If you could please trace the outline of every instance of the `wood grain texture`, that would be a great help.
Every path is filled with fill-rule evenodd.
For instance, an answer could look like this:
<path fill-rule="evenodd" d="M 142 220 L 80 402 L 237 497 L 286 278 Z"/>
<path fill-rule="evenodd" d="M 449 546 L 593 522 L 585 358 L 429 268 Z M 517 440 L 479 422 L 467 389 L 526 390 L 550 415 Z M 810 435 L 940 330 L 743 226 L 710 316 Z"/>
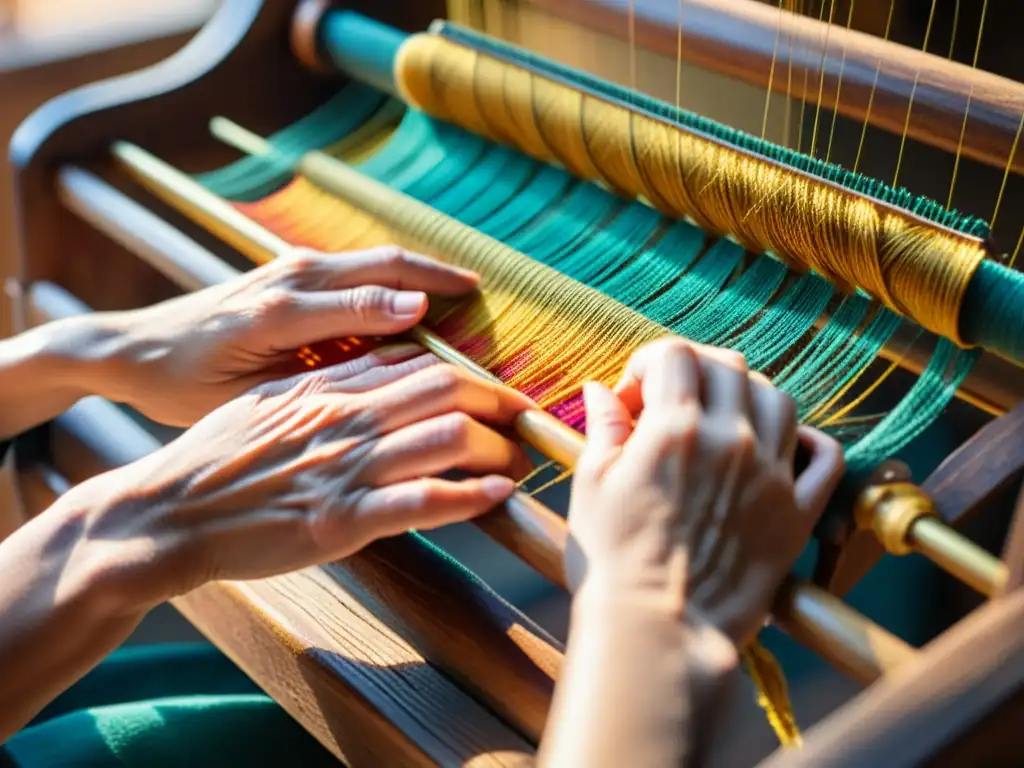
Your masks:
<path fill-rule="evenodd" d="M 246 583 L 213 583 L 174 601 L 175 606 L 326 747 L 352 765 L 412 765 L 529 766 L 532 747 L 442 674 L 396 632 L 376 618 L 322 568 L 313 568 L 276 578 Z"/>
<path fill-rule="evenodd" d="M 870 115 L 871 125 L 902 135 L 912 92 L 914 99 L 907 134 L 920 142 L 951 152 L 956 151 L 969 98 L 970 112 L 962 154 L 998 168 L 1006 167 L 1024 108 L 1024 84 L 861 33 L 803 16 L 780 13 L 777 6 L 748 0 L 684 0 L 680 3 L 657 0 L 517 0 L 551 14 L 620 38 L 629 35 L 628 13 L 631 3 L 635 9 L 635 38 L 638 45 L 676 58 L 680 13 L 682 17 L 682 57 L 686 62 L 756 85 L 816 102 L 823 71 L 822 105 L 856 121 L 865 120 L 875 76 L 879 73 Z M 1024 151 L 1014 157 L 1013 170 L 1024 171 Z M 787 77 L 771 77 L 773 58 L 776 73 L 786 71 Z M 787 75 L 792 62 L 793 80 Z M 837 87 L 842 72 L 841 92 Z"/>
<path fill-rule="evenodd" d="M 328 748 L 354 765 L 520 765 L 531 756 L 543 725 L 561 653 L 532 622 L 480 584 L 454 572 L 443 556 L 406 535 L 374 544 L 344 562 L 259 581 L 212 583 L 175 601 L 187 618 Z M 145 455 L 159 447 L 157 441 L 110 403 L 90 397 L 53 423 L 48 461 L 72 485 Z M 489 700 L 526 724 L 517 731 L 484 705 Z M 364 596 L 386 595 L 388 611 L 382 616 Z M 37 491 L 38 474 L 27 473 L 26 489 Z M 429 654 L 441 648 L 440 660 Z"/>
<path fill-rule="evenodd" d="M 804 749 L 776 755 L 762 765 L 776 767 L 839 765 L 874 765 L 899 768 L 924 765 L 961 740 L 970 738 L 975 747 L 984 747 L 977 737 L 985 734 L 985 724 L 1002 724 L 996 743 L 1002 748 L 988 754 L 1002 756 L 994 762 L 972 760 L 958 765 L 1013 765 L 1012 756 L 1024 755 L 1024 731 L 1019 722 L 1000 720 L 1010 711 L 1019 711 L 1019 699 L 1024 688 L 1024 591 L 1019 590 L 1008 597 L 988 603 L 927 646 L 900 674 L 884 679 L 806 733 Z"/>

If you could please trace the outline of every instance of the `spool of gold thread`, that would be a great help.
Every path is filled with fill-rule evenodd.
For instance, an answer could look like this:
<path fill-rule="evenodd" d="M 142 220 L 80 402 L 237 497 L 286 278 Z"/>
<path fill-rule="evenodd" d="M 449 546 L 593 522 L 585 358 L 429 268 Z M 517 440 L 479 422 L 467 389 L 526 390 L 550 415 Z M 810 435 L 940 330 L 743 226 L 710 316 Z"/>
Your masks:
<path fill-rule="evenodd" d="M 986 253 L 979 242 L 785 166 L 667 124 L 432 34 L 410 36 L 396 61 L 396 80 L 403 99 L 430 115 L 454 123 L 497 142 L 508 144 L 539 160 L 560 165 L 582 179 L 604 183 L 627 198 L 643 198 L 672 218 L 690 218 L 711 235 L 731 236 L 754 253 L 776 253 L 797 269 L 812 269 L 846 292 L 855 286 L 916 323 L 963 346 L 959 331 L 959 314 L 964 292 Z"/>

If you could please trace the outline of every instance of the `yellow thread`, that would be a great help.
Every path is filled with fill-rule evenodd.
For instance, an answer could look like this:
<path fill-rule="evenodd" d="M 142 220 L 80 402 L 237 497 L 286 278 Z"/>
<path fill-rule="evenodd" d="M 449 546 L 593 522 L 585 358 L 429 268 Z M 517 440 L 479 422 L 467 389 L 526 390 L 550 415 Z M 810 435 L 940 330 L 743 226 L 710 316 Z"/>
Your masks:
<path fill-rule="evenodd" d="M 877 62 L 872 85 L 870 91 L 860 138 L 855 161 L 853 167 L 854 173 L 858 170 L 874 100 L 881 69 L 881 58 Z M 895 0 L 890 0 L 889 10 L 883 38 L 887 42 L 889 38 L 895 5 Z"/>
<path fill-rule="evenodd" d="M 892 186 L 897 186 L 904 151 L 909 128 L 914 101 L 920 78 L 920 69 L 917 69 L 909 98 L 907 112 L 899 150 L 897 158 L 897 163 Z M 927 24 L 923 47 L 922 51 L 927 52 L 928 45 L 933 23 L 937 0 L 932 0 L 931 8 Z"/>
<path fill-rule="evenodd" d="M 574 470 L 566 469 L 553 479 L 543 484 L 539 487 L 531 492 L 531 496 L 535 496 L 541 493 L 571 477 Z"/>
<path fill-rule="evenodd" d="M 766 91 L 766 97 L 763 116 L 761 138 L 766 138 L 769 112 L 773 92 L 772 89 L 774 79 L 779 43 L 781 35 L 782 21 L 785 0 L 779 0 L 779 9 L 780 13 L 777 27 L 770 68 L 769 78 Z"/>
<path fill-rule="evenodd" d="M 960 0 L 955 0 L 954 13 L 952 23 L 952 30 L 949 50 L 947 58 L 952 61 L 954 56 L 956 36 L 957 32 L 960 9 Z M 983 19 L 981 23 L 983 24 Z"/>
<path fill-rule="evenodd" d="M 791 25 L 788 40 L 787 50 L 788 64 L 788 68 L 786 94 L 786 107 L 784 115 L 783 130 L 783 141 L 788 147 L 792 143 L 790 137 L 791 132 L 792 112 L 793 74 L 793 31 Z M 789 0 L 784 3 L 788 12 L 792 13 L 795 0 Z"/>
<path fill-rule="evenodd" d="M 414 200 L 382 210 L 392 200 L 373 200 L 373 186 L 354 183 L 364 196 L 353 206 L 299 177 L 285 191 L 254 204 L 241 205 L 243 211 L 291 243 L 335 252 L 392 243 L 410 247 L 483 274 L 483 289 L 468 299 L 432 302 L 427 324 L 434 326 L 457 314 L 459 321 L 447 337 L 456 347 L 478 338 L 488 340 L 472 357 L 483 368 L 494 370 L 511 359 L 520 357 L 523 363 L 503 378 L 506 384 L 530 395 L 544 408 L 579 394 L 579 382 L 591 379 L 613 386 L 634 349 L 670 332 L 611 299 L 472 229 L 455 223 Z"/>
<path fill-rule="evenodd" d="M 959 308 L 968 283 L 986 254 L 977 241 L 882 208 L 870 200 L 735 149 L 612 104 L 440 38 L 426 35 L 410 37 L 401 50 L 395 72 L 404 99 L 426 112 L 502 143 L 507 143 L 543 162 L 558 162 L 579 178 L 602 182 L 628 198 L 643 197 L 670 217 L 688 218 L 712 235 L 729 236 L 753 252 L 779 254 L 801 268 L 813 270 L 844 290 L 853 285 L 926 328 L 959 343 Z M 773 205 L 759 204 L 770 196 Z"/>
<path fill-rule="evenodd" d="M 758 703 L 764 710 L 768 720 L 781 744 L 788 748 L 796 748 L 802 746 L 802 740 L 789 697 L 788 688 L 784 674 L 777 660 L 763 645 L 756 641 L 742 654 L 748 671 L 759 692 Z"/>
<path fill-rule="evenodd" d="M 844 38 L 840 69 L 838 79 L 836 97 L 833 112 L 832 121 L 830 126 L 829 137 L 826 154 L 826 162 L 830 161 L 835 129 L 840 107 L 842 83 L 844 73 L 847 59 L 847 44 Z M 850 0 L 850 5 L 846 27 L 847 31 L 851 30 L 856 0 Z"/>
<path fill-rule="evenodd" d="M 813 158 L 816 148 L 820 114 L 823 96 L 823 92 L 826 70 L 825 65 L 825 61 L 827 57 L 829 39 L 833 22 L 835 7 L 835 0 L 831 0 L 829 15 L 819 67 L 820 74 L 816 109 L 813 126 L 811 144 L 809 153 Z"/>
<path fill-rule="evenodd" d="M 1013 163 L 1024 126 L 1024 113 L 1023 111 L 1020 119 L 1004 172 L 993 214 L 990 221 L 990 229 L 994 231 L 996 222 L 1004 195 L 1007 182 Z"/>
<path fill-rule="evenodd" d="M 1013 269 L 1014 268 L 1018 255 L 1024 242 L 1024 226 L 1022 226 L 1020 234 L 1018 238 L 1016 246 L 1008 263 L 1008 268 Z"/>
<path fill-rule="evenodd" d="M 797 150 L 800 153 L 802 146 L 802 140 L 804 128 L 804 122 L 807 103 L 807 91 L 809 83 L 810 67 L 805 67 L 805 72 L 803 88 L 801 96 L 801 107 L 798 126 L 799 124 L 800 130 L 798 135 Z M 820 22 L 824 22 L 824 17 L 825 3 L 821 2 L 818 20 Z M 809 49 L 809 38 L 807 38 L 808 42 L 808 48 L 805 48 L 805 54 Z"/>
<path fill-rule="evenodd" d="M 868 387 L 849 403 L 836 411 L 830 416 L 821 420 L 818 426 L 823 428 L 842 424 L 848 415 L 862 404 L 895 370 L 899 368 L 902 361 L 902 356 L 893 361 L 881 375 Z"/>
<path fill-rule="evenodd" d="M 947 202 L 947 208 L 951 207 L 962 153 L 963 144 L 965 136 L 974 89 L 974 82 L 972 78 L 966 102 L 965 110 L 958 142 Z M 971 68 L 976 69 L 979 56 L 987 9 L 988 0 L 983 1 L 975 49 Z M 953 49 L 951 42 L 950 56 L 952 59 Z M 959 12 L 959 0 L 955 9 Z"/>
<path fill-rule="evenodd" d="M 548 460 L 534 468 L 524 477 L 517 482 L 517 488 L 523 489 L 526 485 L 548 469 L 556 465 L 556 462 L 552 460 Z"/>

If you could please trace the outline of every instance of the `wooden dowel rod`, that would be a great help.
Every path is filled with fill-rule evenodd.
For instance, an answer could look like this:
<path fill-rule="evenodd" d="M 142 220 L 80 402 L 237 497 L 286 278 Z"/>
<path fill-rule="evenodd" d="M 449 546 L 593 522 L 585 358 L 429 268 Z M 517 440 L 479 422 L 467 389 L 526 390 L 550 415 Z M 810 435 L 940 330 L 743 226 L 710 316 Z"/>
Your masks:
<path fill-rule="evenodd" d="M 788 634 L 807 647 L 814 649 L 835 666 L 861 682 L 872 682 L 880 677 L 880 670 L 889 671 L 896 670 L 914 658 L 917 652 L 908 644 L 871 622 L 827 591 L 810 583 L 791 577 L 783 585 L 773 604 L 775 623 Z M 843 637 L 843 644 L 832 642 L 833 637 Z"/>
<path fill-rule="evenodd" d="M 665 3 L 658 0 L 634 0 L 636 46 L 655 51 L 676 60 L 678 50 L 688 63 L 762 87 L 818 103 L 822 69 L 825 74 L 820 100 L 825 108 L 835 108 L 840 71 L 843 79 L 838 113 L 861 123 L 868 116 L 870 124 L 899 135 L 903 133 L 912 90 L 914 95 L 907 134 L 915 140 L 951 152 L 956 152 L 969 99 L 970 113 L 962 149 L 963 155 L 1001 169 L 1007 166 L 1024 106 L 1024 84 L 873 36 L 798 14 L 780 12 L 778 6 L 749 0 L 683 0 L 679 3 Z M 627 0 L 523 0 L 530 7 L 614 37 L 626 38 L 629 33 Z M 1014 172 L 1024 172 L 1024 153 L 1018 153 L 1011 164 Z M 873 101 L 870 95 L 878 72 Z M 682 43 L 679 47 L 680 15 Z"/>
<path fill-rule="evenodd" d="M 810 646 L 830 658 L 838 659 L 842 669 L 863 682 L 870 682 L 893 668 L 894 657 L 878 658 L 860 655 L 872 651 L 857 638 L 861 635 L 886 632 L 860 616 L 859 633 L 847 636 L 854 623 L 840 621 L 818 622 L 818 616 L 829 614 L 840 600 L 819 590 L 802 596 L 804 602 L 819 609 L 789 618 L 794 623 L 812 622 L 805 634 L 813 643 L 831 646 L 822 650 L 816 645 Z M 161 198 L 200 221 L 209 222 L 214 233 L 234 223 L 235 215 L 216 221 L 216 210 L 230 205 L 203 188 L 193 189 L 197 184 L 136 146 L 120 143 L 115 148 L 115 155 L 130 173 Z M 515 552 L 517 547 L 531 553 L 529 563 L 556 561 L 560 564 L 568 534 L 564 520 L 536 516 L 533 500 L 510 513 L 507 520 L 493 526 L 489 533 L 498 533 L 510 541 L 509 548 Z M 535 441 L 553 444 L 556 448 L 551 452 L 561 454 L 565 466 L 572 467 L 583 447 L 583 437 L 541 410 L 525 419 L 525 431 L 534 433 Z M 260 225 L 231 208 L 232 212 L 244 219 L 232 236 L 235 242 L 243 240 L 242 233 Z M 457 351 L 451 361 L 457 364 L 462 357 Z M 857 659 L 855 664 L 844 663 L 852 655 Z M 564 578 L 551 579 L 564 586 Z M 270 238 L 262 237 L 260 243 L 268 243 Z"/>

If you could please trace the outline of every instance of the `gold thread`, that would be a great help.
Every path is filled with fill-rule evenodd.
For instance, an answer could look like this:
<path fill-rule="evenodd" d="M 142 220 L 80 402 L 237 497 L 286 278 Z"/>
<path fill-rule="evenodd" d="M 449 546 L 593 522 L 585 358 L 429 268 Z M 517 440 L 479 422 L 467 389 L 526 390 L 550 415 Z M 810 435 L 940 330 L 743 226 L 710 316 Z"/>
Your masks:
<path fill-rule="evenodd" d="M 968 282 L 986 254 L 979 242 L 878 206 L 870 200 L 789 169 L 605 101 L 439 37 L 421 35 L 409 39 L 401 49 L 396 78 L 405 97 L 419 109 L 501 143 L 509 143 L 543 162 L 559 161 L 579 178 L 601 181 L 634 200 L 642 194 L 669 217 L 688 218 L 714 236 L 729 236 L 753 252 L 779 254 L 804 269 L 811 269 L 846 291 L 855 285 L 894 311 L 959 344 L 959 310 Z M 477 59 L 493 59 L 495 75 L 483 82 L 478 75 Z M 759 204 L 771 195 L 772 205 Z M 483 122 L 481 112 L 492 118 Z"/>
<path fill-rule="evenodd" d="M 870 91 L 860 138 L 853 168 L 854 173 L 858 170 L 864 144 L 872 110 L 881 68 L 881 58 L 877 63 L 872 85 Z M 887 42 L 889 38 L 895 5 L 895 0 L 890 0 L 889 10 L 883 39 Z"/>
<path fill-rule="evenodd" d="M 947 208 L 951 208 L 961 158 L 964 141 L 974 89 L 974 82 L 972 78 L 968 94 L 956 152 L 947 203 Z M 975 49 L 972 62 L 972 69 L 976 69 L 979 57 L 987 10 L 988 0 L 983 1 Z M 953 48 L 951 43 L 950 55 L 952 59 Z M 957 13 L 959 10 L 959 0 L 957 0 Z"/>
<path fill-rule="evenodd" d="M 899 150 L 897 158 L 897 163 L 892 184 L 893 188 L 897 186 L 907 137 L 909 128 L 914 101 L 920 78 L 920 67 L 916 72 L 909 99 L 907 111 Z M 923 47 L 923 52 L 927 53 L 928 44 L 932 29 L 937 0 L 932 0 L 931 8 L 926 29 Z"/>

